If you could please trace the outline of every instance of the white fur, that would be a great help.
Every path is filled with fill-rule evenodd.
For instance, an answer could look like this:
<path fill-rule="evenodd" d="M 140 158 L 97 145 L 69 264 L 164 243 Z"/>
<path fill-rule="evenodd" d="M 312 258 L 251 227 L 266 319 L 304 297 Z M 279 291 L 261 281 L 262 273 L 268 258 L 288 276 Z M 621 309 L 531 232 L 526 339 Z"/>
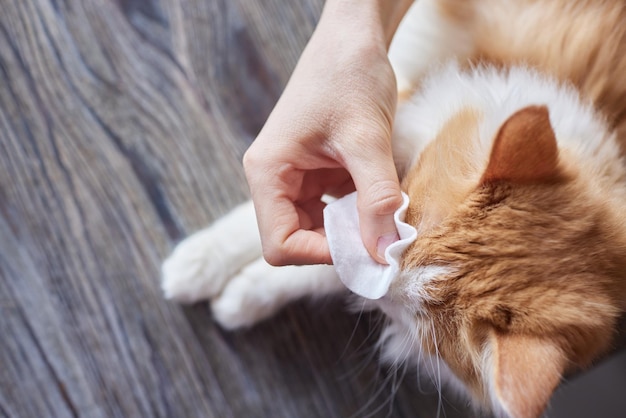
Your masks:
<path fill-rule="evenodd" d="M 261 257 L 261 245 L 256 224 L 256 219 L 252 202 L 248 202 L 239 206 L 211 226 L 192 235 L 180 243 L 162 266 L 162 287 L 166 297 L 181 302 L 193 302 L 204 299 L 212 299 L 212 308 L 216 321 L 225 328 L 231 329 L 249 326 L 272 315 L 286 304 L 307 295 L 323 296 L 346 291 L 331 265 L 273 267 Z"/>
<path fill-rule="evenodd" d="M 421 78 L 430 67 L 447 61 L 454 56 L 458 58 L 468 56 L 472 49 L 472 45 L 469 38 L 464 35 L 463 31 L 441 16 L 436 0 L 421 0 L 413 3 L 398 28 L 389 49 L 389 59 L 396 75 L 399 93 L 413 90 Z"/>
<path fill-rule="evenodd" d="M 408 362 L 419 366 L 420 377 L 425 378 L 440 390 L 444 385 L 464 399 L 471 399 L 470 393 L 466 386 L 452 371 L 438 353 L 426 353 L 421 344 L 423 338 L 435 338 L 430 319 L 424 316 L 423 304 L 427 301 L 434 302 L 428 291 L 438 280 L 445 280 L 445 276 L 452 271 L 450 267 L 436 266 L 424 266 L 402 272 L 398 280 L 402 285 L 399 290 L 404 296 L 408 296 L 409 305 L 404 305 L 387 297 L 373 302 L 384 312 L 389 319 L 389 323 L 384 328 L 377 346 L 381 353 L 381 360 L 387 363 L 396 364 L 400 362 Z"/>
<path fill-rule="evenodd" d="M 253 205 L 251 201 L 239 206 L 216 222 L 210 227 L 197 232 L 178 244 L 172 253 L 164 262 L 162 266 L 162 287 L 166 298 L 188 303 L 211 298 L 219 294 L 227 281 L 244 266 L 261 255 L 261 243 L 256 222 L 256 218 Z"/>
<path fill-rule="evenodd" d="M 417 320 L 414 313 L 399 304 L 392 302 L 388 297 L 384 297 L 375 302 L 378 306 L 388 317 L 389 321 L 382 332 L 378 342 L 378 348 L 381 354 L 381 360 L 387 363 L 395 364 L 407 361 L 415 363 L 419 361 L 422 353 L 420 341 L 422 337 L 421 333 L 424 327 Z"/>
<path fill-rule="evenodd" d="M 433 302 L 430 291 L 436 285 L 437 281 L 444 279 L 446 275 L 451 273 L 452 269 L 448 267 L 434 265 L 432 266 L 423 266 L 413 269 L 402 271 L 399 278 L 402 283 L 406 283 L 401 289 L 411 301 L 412 307 L 418 311 L 421 310 L 425 302 Z"/>
<path fill-rule="evenodd" d="M 213 300 L 212 307 L 215 319 L 226 329 L 232 329 L 250 326 L 272 315 L 289 302 L 311 295 L 318 297 L 345 292 L 345 289 L 336 274 L 333 267 L 327 265 L 274 267 L 268 264 L 264 259 L 260 258 L 247 266 L 237 275 L 229 280 L 222 293 Z"/>

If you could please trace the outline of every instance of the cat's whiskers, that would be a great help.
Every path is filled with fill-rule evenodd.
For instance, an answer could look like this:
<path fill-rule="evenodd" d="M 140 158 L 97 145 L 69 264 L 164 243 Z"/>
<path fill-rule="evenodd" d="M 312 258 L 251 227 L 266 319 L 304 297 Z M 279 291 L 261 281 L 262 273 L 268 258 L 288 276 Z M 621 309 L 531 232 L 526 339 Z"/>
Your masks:
<path fill-rule="evenodd" d="M 377 334 L 380 329 L 385 327 L 385 324 L 389 322 L 389 319 L 381 315 L 377 315 L 375 322 L 373 322 L 369 328 L 367 336 L 361 341 L 356 349 L 352 349 L 350 353 L 352 357 L 364 355 L 362 359 L 358 360 L 356 367 L 346 372 L 346 375 L 340 376 L 340 378 L 348 378 L 362 374 L 375 360 L 380 350 L 379 346 L 380 340 L 372 345 L 369 342 L 373 336 Z M 350 342 L 349 340 L 342 354 L 342 358 L 346 354 Z M 357 328 L 355 327 L 351 339 L 353 338 Z"/>
<path fill-rule="evenodd" d="M 393 363 L 388 369 L 382 383 L 374 382 L 373 387 L 377 388 L 372 395 L 368 397 L 369 400 L 358 409 L 351 417 L 357 418 L 369 418 L 376 415 L 379 412 L 388 404 L 390 404 L 390 411 L 388 415 L 389 417 L 393 408 L 393 400 L 399 388 L 401 382 L 406 372 L 406 368 L 407 364 Z M 386 397 L 384 401 L 371 410 L 369 410 L 389 385 L 391 385 L 391 391 L 390 395 Z M 403 369 L 399 379 L 398 378 L 398 370 Z M 367 410 L 368 412 L 364 415 Z"/>
<path fill-rule="evenodd" d="M 364 312 L 364 308 L 367 300 L 362 300 L 362 303 L 359 309 L 358 315 L 352 330 L 351 334 L 346 343 L 344 349 L 339 357 L 338 361 L 342 360 L 348 351 L 349 347 L 353 340 L 356 333 L 361 320 L 361 318 Z M 363 346 L 364 342 L 362 342 L 355 351 L 357 351 Z M 372 331 L 371 330 L 365 340 L 369 339 Z"/>
<path fill-rule="evenodd" d="M 420 393 L 425 394 L 428 392 L 422 387 L 422 381 L 426 381 L 421 374 L 422 366 L 424 365 L 425 361 L 424 351 L 423 346 L 419 343 L 416 359 L 417 360 L 416 369 L 418 389 Z M 422 328 L 421 327 L 417 329 L 421 332 Z M 422 340 L 420 337 L 420 341 Z"/>
<path fill-rule="evenodd" d="M 401 366 L 394 370 L 394 379 L 392 383 L 392 389 L 388 399 L 389 407 L 389 411 L 388 416 L 392 416 L 393 408 L 393 402 L 400 388 L 401 383 L 404 379 L 407 372 L 409 363 L 404 361 Z M 401 373 L 398 378 L 397 371 L 401 368 Z"/>
<path fill-rule="evenodd" d="M 443 408 L 442 399 L 442 390 L 441 367 L 441 358 L 439 352 L 438 344 L 433 322 L 431 320 L 430 325 L 430 329 L 433 345 L 435 349 L 436 371 L 434 383 L 438 393 L 438 397 L 437 418 L 440 416 L 440 413 Z"/>

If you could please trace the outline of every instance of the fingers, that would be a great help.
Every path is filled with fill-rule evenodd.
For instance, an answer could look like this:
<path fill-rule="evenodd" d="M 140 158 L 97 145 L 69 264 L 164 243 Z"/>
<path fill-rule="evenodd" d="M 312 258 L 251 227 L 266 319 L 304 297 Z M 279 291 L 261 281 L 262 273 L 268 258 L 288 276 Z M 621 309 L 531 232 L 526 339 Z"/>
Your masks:
<path fill-rule="evenodd" d="M 275 266 L 292 265 L 332 264 L 329 247 L 322 228 L 304 229 L 300 227 L 300 218 L 308 218 L 308 214 L 288 201 L 283 204 L 276 202 L 271 206 L 273 216 L 266 217 L 263 211 L 257 217 L 262 239 L 264 257 L 268 263 Z M 295 213 L 295 217 L 286 218 L 282 216 L 275 216 L 282 209 Z M 264 234 L 263 228 L 273 228 L 274 233 Z M 304 224 L 310 223 L 311 219 L 305 219 Z"/>
<path fill-rule="evenodd" d="M 376 179 L 370 184 L 363 187 L 359 193 L 357 201 L 361 234 L 365 246 L 372 257 L 380 263 L 387 264 L 384 254 L 387 247 L 400 239 L 395 224 L 393 216 L 395 211 L 399 208 L 402 203 L 402 199 L 398 183 L 391 180 L 386 180 Z"/>
<path fill-rule="evenodd" d="M 276 170 L 274 163 L 268 168 L 266 158 L 257 158 L 256 150 L 251 147 L 244 157 L 244 166 L 254 203 L 262 244 L 264 257 L 269 264 L 274 265 L 332 264 L 329 248 L 323 231 L 321 214 L 324 204 L 318 200 L 311 199 L 298 204 L 296 197 L 300 192 L 304 176 L 301 172 L 290 169 L 288 165 L 284 165 L 282 170 Z M 274 166 L 273 173 L 268 171 Z"/>
<path fill-rule="evenodd" d="M 399 183 L 390 148 L 383 146 L 366 158 L 353 159 L 348 168 L 354 180 L 357 192 L 357 204 L 361 234 L 364 245 L 372 257 L 380 263 L 387 264 L 384 255 L 385 249 L 391 244 L 399 239 L 394 220 L 394 212 L 402 205 L 402 197 Z"/>

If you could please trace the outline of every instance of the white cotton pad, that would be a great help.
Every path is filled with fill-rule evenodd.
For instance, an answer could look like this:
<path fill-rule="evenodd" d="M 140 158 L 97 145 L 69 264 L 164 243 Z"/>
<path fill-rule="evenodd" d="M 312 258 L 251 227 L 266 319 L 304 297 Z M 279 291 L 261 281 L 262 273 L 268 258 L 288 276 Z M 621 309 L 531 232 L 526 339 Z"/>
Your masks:
<path fill-rule="evenodd" d="M 385 252 L 385 258 L 389 265 L 381 265 L 370 256 L 363 244 L 361 239 L 357 207 L 357 193 L 354 192 L 327 205 L 324 211 L 324 225 L 332 259 L 336 270 L 341 280 L 347 288 L 356 294 L 369 299 L 379 299 L 386 294 L 392 281 L 398 276 L 400 268 L 400 258 L 407 247 L 414 242 L 417 236 L 417 230 L 412 226 L 404 222 L 405 216 L 409 203 L 409 197 L 403 192 L 403 204 L 393 215 L 400 240 L 390 245 Z"/>

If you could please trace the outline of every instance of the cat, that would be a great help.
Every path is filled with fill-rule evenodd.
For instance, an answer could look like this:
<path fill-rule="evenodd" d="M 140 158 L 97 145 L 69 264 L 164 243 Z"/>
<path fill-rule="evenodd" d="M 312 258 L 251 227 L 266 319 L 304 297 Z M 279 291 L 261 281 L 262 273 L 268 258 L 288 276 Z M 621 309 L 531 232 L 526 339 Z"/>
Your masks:
<path fill-rule="evenodd" d="M 402 255 L 401 271 L 384 298 L 366 302 L 390 319 L 380 338 L 382 361 L 421 363 L 440 359 L 438 377 L 469 399 L 476 408 L 503 417 L 540 417 L 564 374 L 586 367 L 613 348 L 620 317 L 626 309 L 626 5 L 619 0 L 419 0 L 412 6 L 399 28 L 388 53 L 398 80 L 399 102 L 393 132 L 394 156 L 403 191 L 411 198 L 405 220 L 419 230 L 418 238 Z M 272 315 L 284 304 L 302 297 L 347 293 L 331 265 L 272 267 L 263 260 L 252 203 L 245 203 L 210 227 L 183 240 L 163 264 L 163 289 L 167 297 L 186 302 L 210 299 L 215 319 L 226 329 L 249 326 Z"/>

